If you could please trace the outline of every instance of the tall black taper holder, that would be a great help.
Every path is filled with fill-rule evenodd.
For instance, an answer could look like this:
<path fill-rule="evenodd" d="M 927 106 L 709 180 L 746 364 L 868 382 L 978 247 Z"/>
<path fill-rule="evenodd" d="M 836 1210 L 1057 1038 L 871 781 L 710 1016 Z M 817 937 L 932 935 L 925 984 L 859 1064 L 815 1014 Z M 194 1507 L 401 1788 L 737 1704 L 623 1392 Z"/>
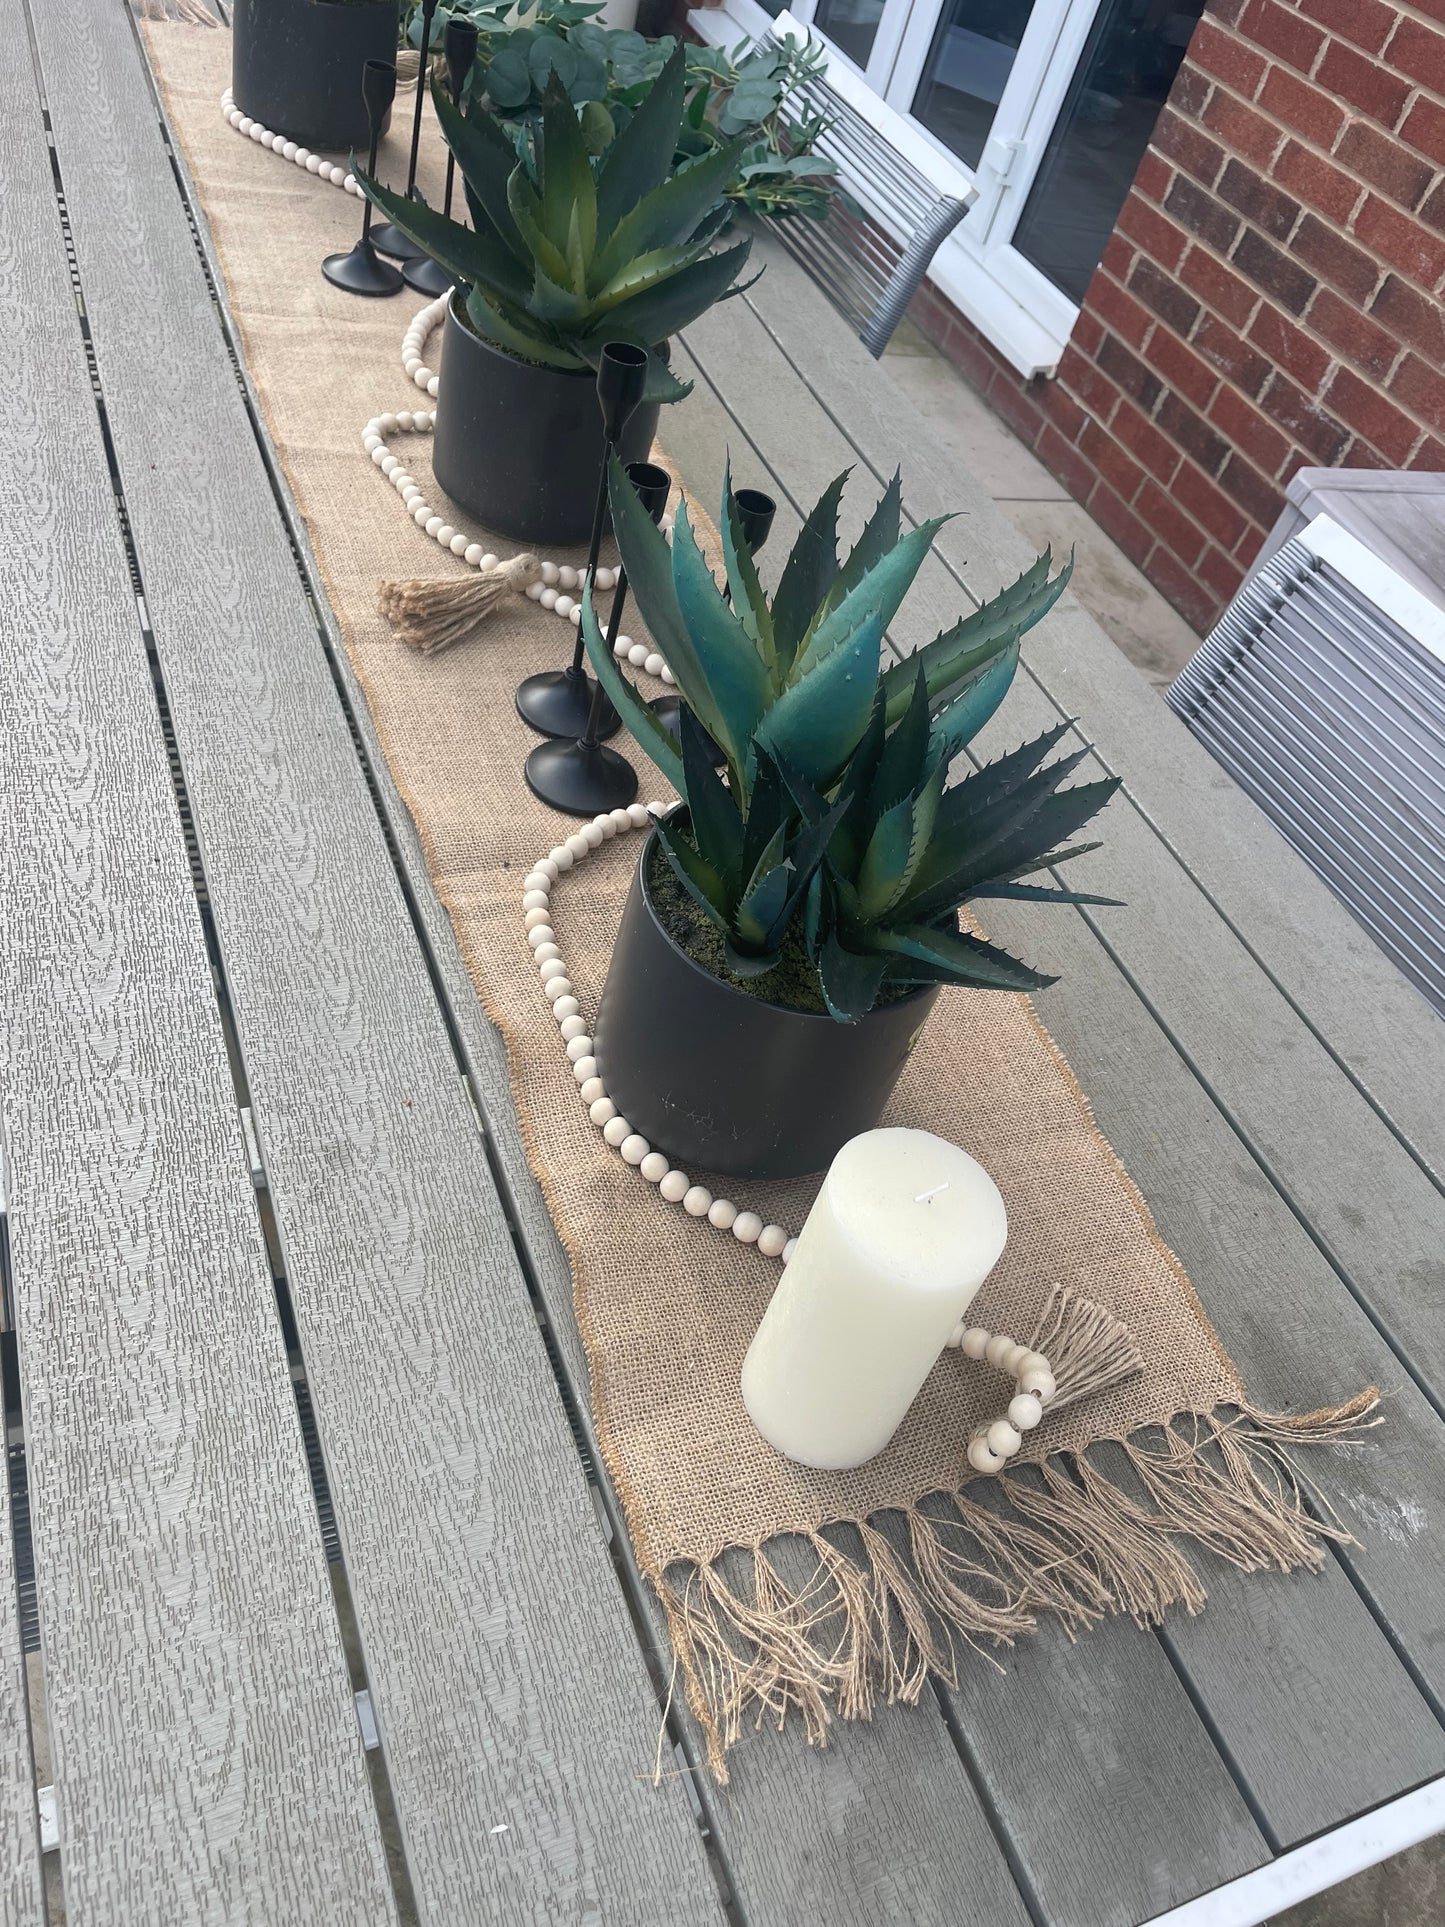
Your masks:
<path fill-rule="evenodd" d="M 643 350 L 626 342 L 605 343 L 599 359 L 596 388 L 604 423 L 604 446 L 585 578 L 594 584 L 606 515 L 609 462 L 626 425 L 643 396 L 647 373 L 647 356 Z M 587 732 L 595 685 L 584 669 L 585 643 L 579 626 L 572 662 L 563 670 L 543 673 L 526 678 L 516 690 L 516 709 L 523 720 L 541 735 L 574 741 Z M 622 723 L 606 698 L 596 733 L 602 740 L 616 734 Z"/>
<path fill-rule="evenodd" d="M 322 264 L 323 275 L 333 284 L 349 292 L 366 296 L 387 296 L 399 293 L 403 285 L 401 272 L 378 256 L 371 230 L 372 202 L 364 197 L 361 235 L 351 252 L 326 257 Z M 364 64 L 362 84 L 370 131 L 368 176 L 374 180 L 381 127 L 395 95 L 396 71 L 393 63 L 369 60 Z"/>
<path fill-rule="evenodd" d="M 447 18 L 443 43 L 447 69 L 448 89 L 453 106 L 460 110 L 461 96 L 476 56 L 478 29 L 475 23 L 458 15 L 452 15 Z M 415 290 L 435 297 L 444 294 L 453 283 L 454 277 L 431 257 L 425 256 L 404 263 L 403 274 L 407 284 Z M 450 218 L 454 190 L 455 156 L 448 150 L 443 215 Z"/>
<path fill-rule="evenodd" d="M 761 490 L 744 488 L 733 492 L 733 501 L 737 508 L 742 540 L 749 553 L 756 556 L 765 544 L 771 531 L 777 508 L 775 500 Z M 680 736 L 681 699 L 672 693 L 653 700 L 649 705 L 660 722 L 675 737 Z M 724 758 L 719 750 L 716 759 L 720 764 Z M 730 587 L 725 592 L 727 599 L 732 600 Z"/>
<path fill-rule="evenodd" d="M 405 193 L 408 200 L 415 195 L 420 136 L 430 50 L 430 38 L 437 0 L 423 0 L 421 23 L 421 45 L 408 174 Z M 388 222 L 376 230 L 372 238 L 375 246 L 385 253 L 404 262 L 428 258 L 422 248 L 408 237 L 393 223 Z"/>
<path fill-rule="evenodd" d="M 531 791 L 553 808 L 572 815 L 587 817 L 630 804 L 637 796 L 638 780 L 632 765 L 621 754 L 600 742 L 599 727 L 607 710 L 616 715 L 600 682 L 595 682 L 586 725 L 577 741 L 549 740 L 536 746 L 525 761 L 524 774 Z M 666 470 L 648 461 L 629 464 L 626 475 L 654 524 L 660 522 L 670 492 L 670 478 Z M 619 568 L 613 604 L 604 637 L 610 652 L 619 637 L 627 590 L 626 568 Z"/>

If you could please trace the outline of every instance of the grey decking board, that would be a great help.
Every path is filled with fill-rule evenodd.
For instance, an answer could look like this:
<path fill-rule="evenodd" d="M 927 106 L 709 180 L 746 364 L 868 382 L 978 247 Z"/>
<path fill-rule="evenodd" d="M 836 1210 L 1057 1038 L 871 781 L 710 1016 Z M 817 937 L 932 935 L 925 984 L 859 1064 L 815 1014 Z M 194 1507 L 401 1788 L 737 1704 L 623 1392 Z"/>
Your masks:
<path fill-rule="evenodd" d="M 1445 1184 L 1445 1109 L 1431 1098 L 1445 1086 L 1445 1026 L 1257 809 L 1171 714 L 1118 652 L 1080 644 L 1096 627 L 1071 597 L 1031 638 L 1027 665 L 1067 714 L 1082 714 L 1107 766 L 1149 789 L 1148 819 L 1248 946 L 1441 1184 Z M 936 544 L 975 597 L 990 595 L 1034 559 L 1032 546 L 975 484 L 937 450 L 923 418 L 820 301 L 794 263 L 766 236 L 755 245 L 768 270 L 744 299 L 791 358 L 796 373 L 847 426 L 851 438 L 880 477 L 904 459 L 907 506 L 916 514 L 962 511 Z"/>
<path fill-rule="evenodd" d="M 53 85 L 50 103 L 115 442 L 198 830 L 410 1872 L 424 1920 L 584 1918 L 715 1920 L 717 1897 L 683 1789 L 646 1787 L 659 1713 L 599 1534 L 471 1114 L 223 344 L 124 13 L 58 0 L 35 23 Z M 152 367 L 167 368 L 167 407 L 156 410 Z M 151 342 L 144 366 L 132 357 L 136 336 Z"/>
<path fill-rule="evenodd" d="M 1197 1644 L 1206 1655 L 1233 1614 L 1253 1633 L 1273 1621 L 1270 1646 L 1287 1649 L 1305 1680 L 1322 1654 L 1351 1663 L 1346 1685 L 1328 1701 L 1332 1751 L 1313 1757 L 1302 1748 L 1300 1768 L 1281 1777 L 1291 1720 L 1301 1733 L 1313 1717 L 1310 1707 L 1277 1707 L 1267 1665 L 1218 1707 L 1218 1724 L 1280 1837 L 1297 1838 L 1356 1810 L 1362 1767 L 1382 1799 L 1433 1771 L 1441 1739 L 1433 1717 L 1340 1571 L 1330 1571 L 1309 1595 L 1274 1604 L 1254 1590 L 1260 1582 L 1225 1570 L 1213 1579 L 1217 1610 Z M 690 346 L 704 338 L 707 375 L 739 397 L 735 407 L 758 455 L 771 460 L 806 506 L 849 453 L 841 430 L 796 394 L 787 404 L 764 389 L 765 352 L 757 325 L 715 313 L 690 332 Z M 1100 826 L 1107 848 L 1092 860 L 1094 888 L 1139 900 L 1130 932 L 1143 942 L 1160 914 L 1179 932 L 1180 950 L 1190 952 L 1199 931 L 1220 921 L 1128 806 L 1116 801 Z M 986 738 L 996 752 L 1054 721 L 1046 696 L 1022 677 Z M 917 610 L 911 597 L 893 631 L 902 647 L 922 642 L 957 609 L 940 598 L 940 565 L 931 560 L 920 573 Z M 1396 1598 L 1420 1635 L 1432 1592 L 1430 1579 L 1406 1574 Z M 1052 912 L 1017 908 L 1007 926 L 1025 946 L 1050 932 Z M 1399 1724 L 1374 1725 L 1367 1764 L 1350 1738 L 1354 1722 L 1371 1727 L 1373 1706 L 1388 1701 Z M 1197 1667 L 1221 1689 L 1229 1682 L 1227 1637 Z M 1266 1007 L 1286 1007 L 1247 959 L 1229 981 L 1245 986 L 1256 977 Z M 1097 996 L 1117 969 L 1100 954 L 1092 978 Z M 1428 1198 L 1431 1194 L 1398 1146 L 1391 1145 L 1398 1165 Z M 1351 1305 L 1354 1324 L 1373 1341 L 1376 1361 L 1394 1364 Z M 1112 932 L 1122 912 L 1101 912 L 1102 926 Z M 1441 1434 L 1420 1472 L 1440 1462 Z M 1246 1182 L 1233 1202 L 1236 1212 L 1252 1198 Z M 1132 999 L 1135 1026 L 1151 1023 Z M 1335 1074 L 1348 1103 L 1359 1095 Z M 1118 875 L 1121 848 L 1128 851 L 1126 875 Z M 1328 1288 L 1340 1287 L 1316 1261 Z M 1163 888 L 1169 909 L 1162 913 L 1156 899 Z M 1298 1025 L 1301 1045 L 1314 1046 Z M 1040 1001 L 1046 1017 L 1051 992 Z M 1421 1399 L 1426 1424 L 1434 1422 Z"/>
<path fill-rule="evenodd" d="M 1025 1915 L 1003 1858 L 936 1713 L 886 1707 L 869 1726 L 838 1726 L 825 1751 L 808 1751 L 795 1727 L 782 1736 L 765 1728 L 742 1745 L 728 1789 L 716 1789 L 703 1768 L 692 1775 L 734 1894 L 734 1912 L 753 1927 L 794 1927 L 799 1918 L 826 1917 L 848 1927 L 901 1917 L 928 1927 L 1025 1927 Z M 475 996 L 449 920 L 430 883 L 415 827 L 385 763 L 361 688 L 319 587 L 303 521 L 291 508 L 287 520 L 308 567 L 342 680 L 447 999 L 496 1157 L 502 1186 L 526 1240 L 525 1262 L 534 1275 L 572 1385 L 578 1415 L 595 1465 L 602 1466 L 592 1421 L 586 1362 L 572 1307 L 572 1281 L 565 1254 L 525 1155 L 511 1100 L 504 1046 Z M 654 1667 L 665 1688 L 672 1654 L 661 1611 L 635 1564 L 615 1497 L 606 1491 L 617 1559 L 653 1633 Z M 673 1715 L 692 1738 L 694 1758 L 704 1749 L 676 1695 Z M 202 221 L 201 234 L 224 303 L 224 285 Z"/>
<path fill-rule="evenodd" d="M 43 1927 L 45 1916 L 41 1856 L 28 1701 L 28 1675 L 19 1619 L 14 1544 L 8 1494 L 0 1494 L 0 1919 L 9 1927 Z M 4 279 L 4 262 L 0 257 L 0 288 Z M 5 310 L 4 295 L 0 291 L 0 314 Z M 0 964 L 0 985 L 6 975 Z"/>
<path fill-rule="evenodd" d="M 16 0 L 0 0 L 0 30 L 12 56 L 0 74 L 0 324 L 14 383 L 1 424 L 0 574 L 8 637 L 0 658 L 0 849 L 5 850 L 0 1071 L 10 1172 L 12 1262 L 42 1641 L 68 1918 L 73 1922 L 307 1918 L 345 1923 L 395 1918 L 308 1484 L 272 1287 L 244 1160 L 209 972 L 67 273 L 24 17 Z M 4 1585 L 7 1860 L 18 1763 L 26 1774 L 15 1906 L 35 1892 L 35 1808 L 28 1761 L 16 1763 L 14 1721 L 25 1721 L 7 1532 Z"/>
<path fill-rule="evenodd" d="M 1113 1627 L 1060 1655 L 1051 1631 L 1048 1660 L 1007 1655 L 1005 1678 L 982 1661 L 970 1669 L 959 1712 L 1019 1855 L 1050 1920 L 1070 1921 L 1111 1893 L 1119 1923 L 1150 1914 L 1161 1891 L 1178 1901 L 1214 1883 L 1226 1863 L 1237 1873 L 1260 1863 L 1268 1851 L 1161 1647 L 1132 1628 Z M 737 423 L 733 460 L 740 478 L 790 497 L 781 518 L 793 524 L 851 452 L 804 393 L 767 380 L 768 358 L 757 323 L 722 310 L 693 328 L 678 367 L 700 376 L 699 387 L 728 404 Z M 1168 1853 L 1162 1851 L 1149 1822 L 1120 1838 L 1115 1825 L 1118 1790 L 1073 1770 L 1070 1746 L 1088 1744 L 1086 1736 L 1063 1731 L 1046 1760 L 1031 1752 L 1023 1777 L 1033 1806 L 1052 1815 L 1052 1826 L 1032 1827 L 1016 1798 L 1021 1781 L 1015 1753 L 1017 1730 L 1046 1724 L 1060 1664 L 1073 1664 L 1101 1704 L 1098 1743 L 1112 1750 L 1136 1772 L 1139 1810 L 1161 1824 L 1172 1802 L 1179 1810 Z M 873 504 L 865 476 L 847 505 L 847 520 L 854 528 Z M 721 486 L 717 427 L 710 436 L 714 486 Z M 780 569 L 789 537 L 780 527 L 777 551 L 765 564 Z M 737 432 L 747 437 L 754 457 L 745 474 Z M 935 602 L 943 571 L 932 564 Z M 769 474 L 758 476 L 756 463 L 769 462 Z"/>

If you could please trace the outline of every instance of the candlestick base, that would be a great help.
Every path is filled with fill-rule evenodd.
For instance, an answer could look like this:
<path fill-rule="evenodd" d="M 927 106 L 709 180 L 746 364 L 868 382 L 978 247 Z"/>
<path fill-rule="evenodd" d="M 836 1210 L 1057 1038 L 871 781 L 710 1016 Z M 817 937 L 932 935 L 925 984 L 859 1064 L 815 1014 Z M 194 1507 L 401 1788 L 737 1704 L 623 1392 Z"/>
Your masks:
<path fill-rule="evenodd" d="M 334 285 L 356 295 L 375 297 L 391 296 L 401 292 L 403 277 L 399 270 L 379 257 L 371 240 L 364 237 L 349 252 L 330 255 L 323 260 L 322 271 L 326 279 Z"/>
<path fill-rule="evenodd" d="M 544 672 L 525 679 L 517 688 L 515 699 L 518 714 L 533 730 L 544 736 L 576 741 L 586 732 L 595 686 L 593 680 L 582 671 L 574 675 L 570 668 L 560 671 Z M 595 733 L 599 740 L 609 739 L 621 729 L 621 719 L 610 702 L 606 702 Z"/>
<path fill-rule="evenodd" d="M 621 754 L 599 743 L 553 740 L 538 745 L 527 757 L 523 771 L 530 790 L 553 808 L 576 817 L 589 817 L 626 806 L 637 798 L 638 778 L 630 763 Z"/>

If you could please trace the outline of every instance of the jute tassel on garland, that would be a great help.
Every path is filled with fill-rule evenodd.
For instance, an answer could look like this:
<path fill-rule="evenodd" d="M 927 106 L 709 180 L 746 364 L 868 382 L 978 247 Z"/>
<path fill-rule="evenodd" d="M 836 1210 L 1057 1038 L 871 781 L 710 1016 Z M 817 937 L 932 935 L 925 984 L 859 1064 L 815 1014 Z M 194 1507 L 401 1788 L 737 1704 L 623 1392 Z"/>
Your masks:
<path fill-rule="evenodd" d="M 141 0 L 140 12 L 142 19 L 155 22 L 170 22 L 211 27 L 217 27 L 220 23 L 215 13 L 207 7 L 204 0 Z"/>
<path fill-rule="evenodd" d="M 493 568 L 462 577 L 382 582 L 378 592 L 378 606 L 403 644 L 423 655 L 433 655 L 475 636 L 498 607 L 510 597 L 521 596 L 541 575 L 541 558 L 527 551 Z"/>

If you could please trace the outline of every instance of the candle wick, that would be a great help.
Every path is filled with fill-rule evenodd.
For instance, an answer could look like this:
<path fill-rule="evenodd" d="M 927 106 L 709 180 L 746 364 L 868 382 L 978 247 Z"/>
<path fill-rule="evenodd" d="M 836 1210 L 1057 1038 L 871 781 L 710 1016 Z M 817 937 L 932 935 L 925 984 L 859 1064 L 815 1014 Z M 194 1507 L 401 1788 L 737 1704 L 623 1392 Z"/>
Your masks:
<path fill-rule="evenodd" d="M 914 1202 L 924 1202 L 949 1188 L 948 1182 L 946 1181 L 914 1197 Z"/>

